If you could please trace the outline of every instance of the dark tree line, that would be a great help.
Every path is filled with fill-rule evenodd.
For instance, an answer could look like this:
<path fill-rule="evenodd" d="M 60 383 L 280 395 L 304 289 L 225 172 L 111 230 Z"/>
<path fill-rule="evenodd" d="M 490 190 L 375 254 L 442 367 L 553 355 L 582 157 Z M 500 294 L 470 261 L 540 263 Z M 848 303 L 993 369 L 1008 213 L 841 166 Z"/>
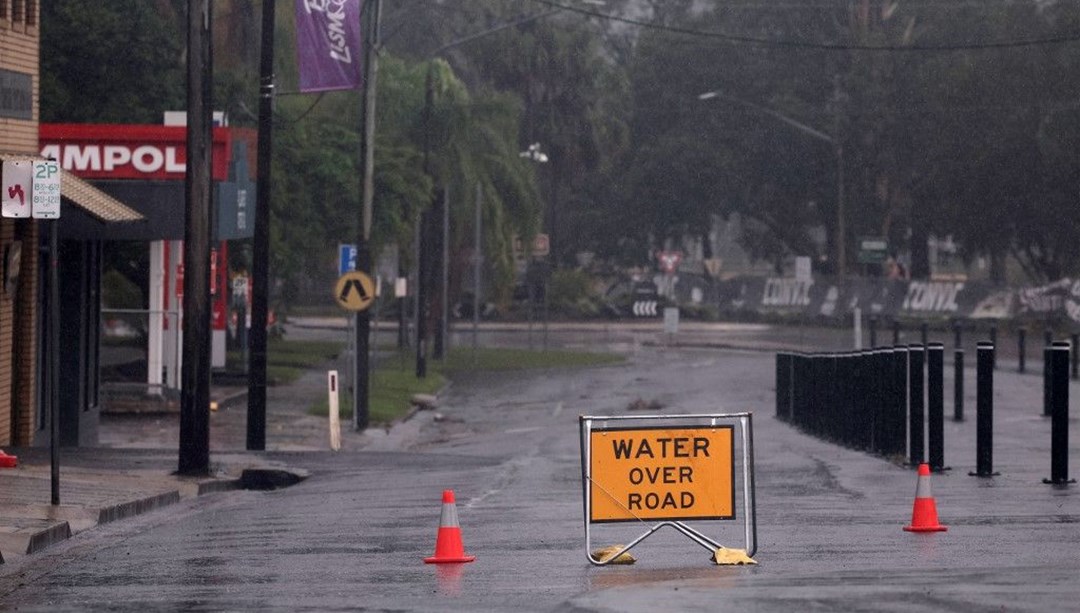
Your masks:
<path fill-rule="evenodd" d="M 408 246 L 419 215 L 445 186 L 451 193 L 455 262 L 467 262 L 472 233 L 471 196 L 479 184 L 484 196 L 485 248 L 504 300 L 514 282 L 512 244 L 539 231 L 551 234 L 554 262 L 572 268 L 580 251 L 614 266 L 650 264 L 650 251 L 685 236 L 707 237 L 715 219 L 738 215 L 747 220 L 741 244 L 753 256 L 779 265 L 794 255 L 814 255 L 825 271 L 836 269 L 838 162 L 843 164 L 845 258 L 851 269 L 858 236 L 880 236 L 910 257 L 914 276 L 928 275 L 927 236 L 954 237 L 965 259 L 986 258 L 994 280 L 1005 280 L 1006 261 L 1017 261 L 1032 279 L 1049 279 L 1080 272 L 1080 244 L 1073 229 L 1080 223 L 1080 70 L 1080 3 L 1065 1 L 794 0 L 778 3 L 749 0 L 683 1 L 609 0 L 605 3 L 487 0 L 409 0 L 385 4 L 377 145 L 375 242 Z M 156 122 L 164 109 L 179 108 L 183 98 L 182 2 L 129 0 L 104 3 L 57 0 L 43 4 L 42 118 L 46 121 Z M 276 106 L 272 270 L 287 282 L 333 261 L 332 246 L 356 235 L 358 93 L 279 97 Z M 253 124 L 257 90 L 258 0 L 217 2 L 215 50 L 216 106 L 228 111 L 234 125 Z M 291 2 L 279 2 L 276 63 L 280 92 L 296 88 Z M 517 154 L 538 142 L 550 161 L 539 165 Z M 427 74 L 434 75 L 431 123 L 424 123 Z M 423 172 L 425 142 L 432 173 Z"/>

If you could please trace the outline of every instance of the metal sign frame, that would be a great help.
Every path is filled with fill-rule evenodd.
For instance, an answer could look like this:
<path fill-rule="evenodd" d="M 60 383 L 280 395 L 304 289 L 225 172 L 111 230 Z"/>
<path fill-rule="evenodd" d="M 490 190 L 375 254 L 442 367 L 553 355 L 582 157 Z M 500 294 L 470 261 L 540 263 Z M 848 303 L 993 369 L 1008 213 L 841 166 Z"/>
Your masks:
<path fill-rule="evenodd" d="M 721 427 L 720 421 L 730 421 L 739 426 L 737 437 L 733 437 L 732 444 L 739 447 L 736 443 L 741 440 L 743 520 L 745 548 L 749 556 L 753 556 L 757 549 L 756 510 L 756 498 L 755 494 L 752 413 L 746 412 L 729 414 L 634 415 L 600 416 L 580 416 L 579 421 L 586 556 L 591 564 L 601 566 L 611 563 L 663 527 L 672 527 L 712 553 L 725 546 L 681 520 L 663 520 L 650 525 L 645 519 L 637 518 L 642 523 L 649 526 L 648 530 L 614 553 L 600 560 L 593 555 L 591 523 L 592 509 L 592 456 L 591 435 L 593 431 L 608 430 L 604 427 L 594 427 L 594 422 L 605 426 L 610 422 L 638 422 L 653 423 L 663 421 L 670 427 Z M 732 489 L 737 486 L 733 480 Z"/>

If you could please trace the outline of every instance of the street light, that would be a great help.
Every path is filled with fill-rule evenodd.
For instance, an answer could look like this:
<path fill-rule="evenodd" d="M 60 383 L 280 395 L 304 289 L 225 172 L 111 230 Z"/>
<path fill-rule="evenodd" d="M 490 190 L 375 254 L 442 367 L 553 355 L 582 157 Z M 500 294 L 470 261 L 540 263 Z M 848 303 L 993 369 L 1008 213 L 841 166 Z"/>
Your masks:
<path fill-rule="evenodd" d="M 532 349 L 532 331 L 534 300 L 534 294 L 533 275 L 534 263 L 532 259 L 532 246 L 522 246 L 528 250 L 526 280 L 528 300 L 529 342 L 529 348 Z M 541 145 L 538 141 L 528 145 L 526 150 L 519 153 L 519 157 L 541 164 L 549 162 L 549 156 L 541 150 Z M 544 306 L 543 325 L 543 345 L 545 352 L 547 349 L 548 313 L 547 290 L 547 271 L 546 266 L 541 271 Z M 553 207 L 550 211 L 551 224 L 548 230 L 550 236 L 555 234 L 555 226 L 557 219 Z M 551 204 L 554 205 L 554 197 Z"/>
<path fill-rule="evenodd" d="M 751 108 L 759 112 L 772 117 L 802 132 L 832 145 L 836 156 L 837 217 L 836 221 L 835 246 L 835 253 L 837 275 L 842 281 L 846 275 L 845 233 L 845 204 L 843 146 L 837 135 L 831 136 L 814 128 L 804 124 L 777 111 L 737 97 L 731 96 L 715 89 L 698 95 L 698 99 L 703 101 L 717 98 Z"/>
<path fill-rule="evenodd" d="M 519 156 L 540 163 L 545 163 L 549 161 L 548 155 L 540 150 L 541 145 L 538 141 L 528 146 L 527 150 L 519 153 Z"/>

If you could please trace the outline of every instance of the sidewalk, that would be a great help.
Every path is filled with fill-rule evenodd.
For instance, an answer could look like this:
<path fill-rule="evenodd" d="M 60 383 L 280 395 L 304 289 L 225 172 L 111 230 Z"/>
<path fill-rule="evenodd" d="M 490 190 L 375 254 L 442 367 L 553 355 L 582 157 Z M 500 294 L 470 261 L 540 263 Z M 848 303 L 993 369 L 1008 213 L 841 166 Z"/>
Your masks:
<path fill-rule="evenodd" d="M 327 418 L 307 415 L 307 407 L 326 394 L 326 371 L 335 368 L 345 373 L 345 356 L 305 373 L 291 384 L 267 388 L 266 452 L 246 452 L 247 389 L 233 386 L 212 386 L 210 399 L 219 408 L 210 413 L 210 476 L 194 478 L 177 476 L 179 429 L 179 413 L 146 413 L 102 414 L 97 448 L 62 448 L 60 454 L 60 506 L 51 506 L 51 469 L 49 448 L 4 448 L 5 452 L 18 457 L 18 468 L 0 470 L 0 556 L 10 563 L 98 525 L 138 515 L 171 504 L 202 495 L 241 488 L 264 489 L 291 484 L 308 476 L 304 470 L 273 460 L 277 452 L 328 450 Z M 342 450 L 396 449 L 416 435 L 426 415 L 389 429 L 371 428 L 359 434 L 347 422 L 342 424 Z"/>
<path fill-rule="evenodd" d="M 243 451 L 245 395 L 234 388 L 214 387 L 210 398 L 222 407 L 211 414 L 211 474 L 201 477 L 176 476 L 179 450 L 178 443 L 179 415 L 174 413 L 102 415 L 102 446 L 91 448 L 64 448 L 60 449 L 59 506 L 51 505 L 52 476 L 49 447 L 5 448 L 5 452 L 18 457 L 18 467 L 0 469 L 0 564 L 41 550 L 97 525 L 128 518 L 197 496 L 242 488 L 270 490 L 270 484 L 288 485 L 306 477 L 307 472 L 273 460 L 264 453 Z"/>

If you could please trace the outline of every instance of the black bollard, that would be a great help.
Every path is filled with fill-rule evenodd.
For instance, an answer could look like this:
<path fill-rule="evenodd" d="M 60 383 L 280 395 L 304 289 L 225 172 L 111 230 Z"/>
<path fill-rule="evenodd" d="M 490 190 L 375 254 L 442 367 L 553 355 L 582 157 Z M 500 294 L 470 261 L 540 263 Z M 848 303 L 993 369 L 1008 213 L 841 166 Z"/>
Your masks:
<path fill-rule="evenodd" d="M 908 432 L 909 444 L 908 452 L 909 464 L 915 468 L 924 462 L 924 422 L 924 380 L 925 348 L 921 345 L 910 345 L 909 350 L 908 372 L 909 390 L 909 428 Z"/>
<path fill-rule="evenodd" d="M 1025 370 L 1026 329 L 1022 327 L 1017 330 L 1018 354 L 1018 372 L 1023 374 Z"/>
<path fill-rule="evenodd" d="M 908 348 L 903 346 L 895 346 L 892 352 L 892 384 L 894 399 L 891 408 L 890 415 L 885 425 L 887 446 L 883 449 L 883 456 L 903 456 L 906 451 L 908 422 L 907 418 L 908 404 Z"/>
<path fill-rule="evenodd" d="M 899 345 L 900 329 L 900 325 L 899 321 L 895 320 L 893 322 L 892 331 L 893 337 L 892 342 L 894 346 Z"/>
<path fill-rule="evenodd" d="M 954 354 L 954 421 L 964 421 L 964 351 L 961 349 L 955 349 Z"/>
<path fill-rule="evenodd" d="M 871 316 L 869 319 L 869 328 L 870 348 L 877 348 L 877 326 L 878 320 L 876 316 Z"/>
<path fill-rule="evenodd" d="M 920 329 L 921 344 L 925 347 L 928 345 L 928 325 L 926 322 L 922 322 Z"/>
<path fill-rule="evenodd" d="M 1068 478 L 1068 425 L 1069 377 L 1068 373 L 1070 348 L 1068 342 L 1054 342 L 1051 348 L 1053 413 L 1051 427 L 1051 479 L 1044 479 L 1044 483 L 1059 485 L 1076 482 Z"/>
<path fill-rule="evenodd" d="M 792 400 L 791 396 L 792 384 L 792 371 L 793 355 L 785 352 L 781 352 L 776 354 L 776 414 L 777 418 L 785 421 L 790 420 Z"/>
<path fill-rule="evenodd" d="M 954 350 L 962 349 L 962 328 L 961 324 L 958 320 L 953 322 L 954 344 Z"/>
<path fill-rule="evenodd" d="M 1042 416 L 1051 416 L 1051 411 L 1053 390 L 1051 378 L 1051 356 L 1052 348 L 1049 346 L 1045 346 L 1043 352 L 1043 405 Z"/>
<path fill-rule="evenodd" d="M 805 403 L 806 391 L 805 386 L 806 368 L 806 355 L 797 353 L 792 356 L 791 396 L 792 400 L 790 418 L 792 424 L 800 426 L 804 423 L 805 417 Z"/>
<path fill-rule="evenodd" d="M 1073 333 L 1070 338 L 1071 344 L 1071 378 L 1075 380 L 1080 378 L 1080 334 Z"/>
<path fill-rule="evenodd" d="M 994 344 L 981 340 L 977 345 L 976 407 L 977 462 L 976 471 L 968 474 L 973 476 L 984 477 L 991 477 L 997 475 L 993 470 L 992 450 L 993 446 L 993 392 Z"/>
<path fill-rule="evenodd" d="M 928 459 L 931 471 L 940 472 L 946 470 L 944 463 L 944 345 L 940 343 L 931 343 L 927 348 L 927 441 Z"/>

